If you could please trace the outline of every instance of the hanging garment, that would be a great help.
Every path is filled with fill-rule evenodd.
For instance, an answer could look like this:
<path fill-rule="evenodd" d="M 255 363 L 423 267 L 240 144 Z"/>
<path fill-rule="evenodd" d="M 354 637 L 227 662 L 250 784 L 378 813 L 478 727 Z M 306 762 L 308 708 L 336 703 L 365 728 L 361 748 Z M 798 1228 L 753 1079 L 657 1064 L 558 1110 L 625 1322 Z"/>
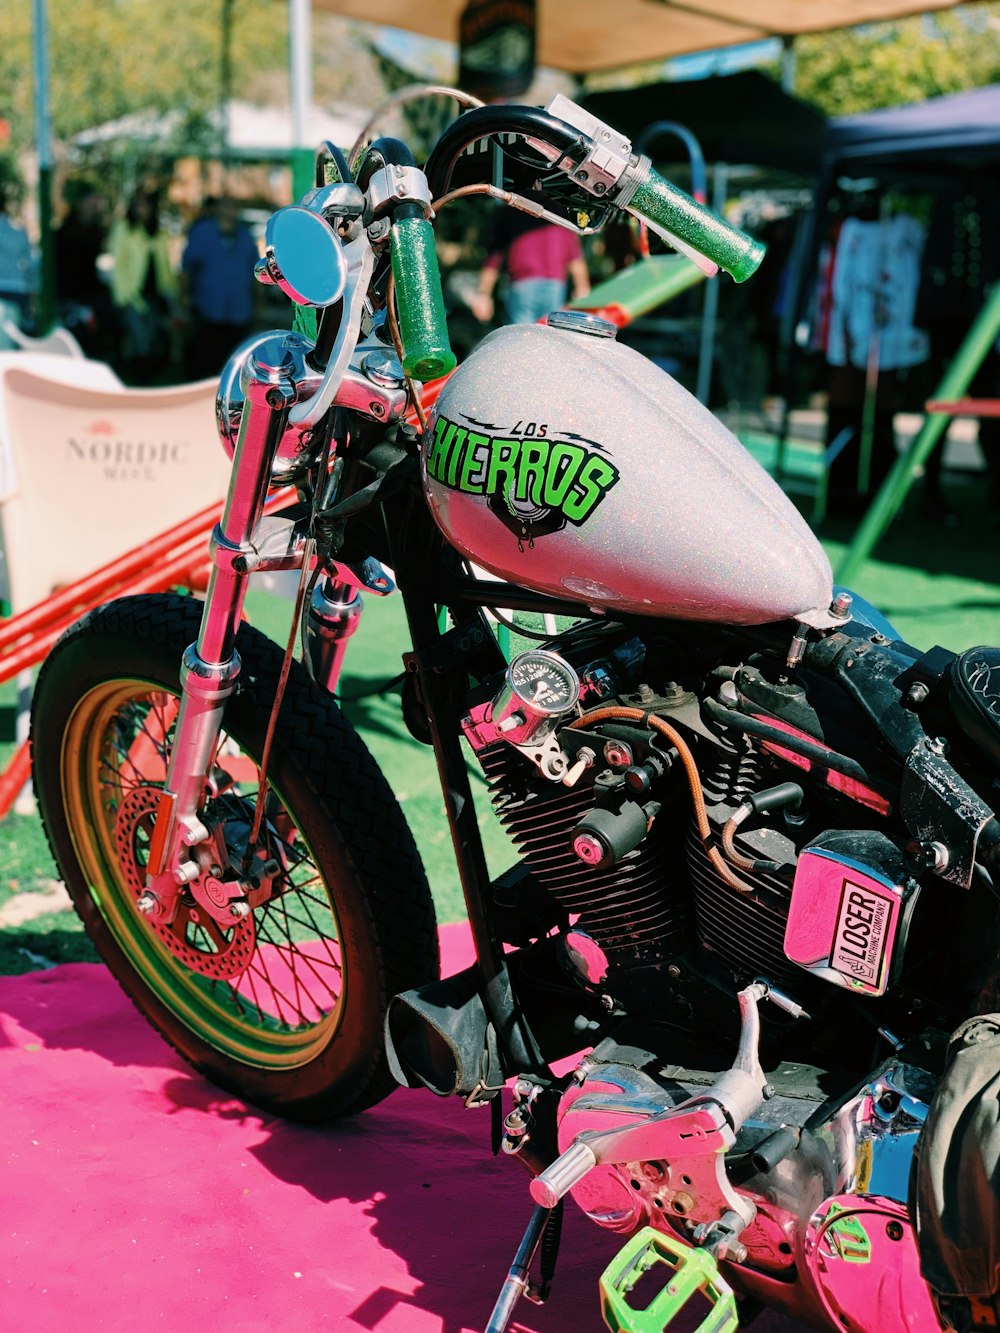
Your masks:
<path fill-rule="evenodd" d="M 922 225 L 909 215 L 901 214 L 877 222 L 846 218 L 839 234 L 833 268 L 827 354 L 829 364 L 865 369 L 873 352 L 880 370 L 898 370 L 919 364 L 930 358 L 929 334 L 915 327 L 914 320 L 925 235 Z"/>

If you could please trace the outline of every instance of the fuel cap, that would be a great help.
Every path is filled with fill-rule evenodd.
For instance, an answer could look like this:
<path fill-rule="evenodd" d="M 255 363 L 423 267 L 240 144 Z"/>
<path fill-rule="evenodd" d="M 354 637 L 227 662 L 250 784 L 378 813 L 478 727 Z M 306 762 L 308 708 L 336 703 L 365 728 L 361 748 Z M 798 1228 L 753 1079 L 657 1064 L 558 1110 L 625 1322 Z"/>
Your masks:
<path fill-rule="evenodd" d="M 573 332 L 606 338 L 616 338 L 617 329 L 614 324 L 589 312 L 576 310 L 558 310 L 550 313 L 547 317 L 548 326 Z"/>

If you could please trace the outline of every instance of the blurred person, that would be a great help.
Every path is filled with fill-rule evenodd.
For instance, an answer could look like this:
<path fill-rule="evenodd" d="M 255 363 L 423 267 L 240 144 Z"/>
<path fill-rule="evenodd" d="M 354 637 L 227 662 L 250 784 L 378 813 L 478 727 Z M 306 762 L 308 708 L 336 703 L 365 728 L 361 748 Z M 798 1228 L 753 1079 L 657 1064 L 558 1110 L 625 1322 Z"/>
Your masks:
<path fill-rule="evenodd" d="M 189 323 L 186 357 L 186 373 L 191 380 L 219 374 L 231 352 L 252 332 L 257 286 L 254 277 L 254 267 L 259 256 L 257 246 L 249 230 L 240 220 L 237 200 L 223 197 L 206 201 L 206 208 L 190 228 L 182 260 L 182 279 Z"/>
<path fill-rule="evenodd" d="M 8 320 L 19 328 L 23 326 L 33 293 L 34 281 L 34 268 L 32 248 L 25 230 L 11 219 L 10 214 L 19 202 L 19 185 L 10 173 L 5 173 L 7 178 L 0 180 L 0 348 L 11 348 L 17 345 L 3 330 L 2 321 Z"/>
<path fill-rule="evenodd" d="M 170 326 L 176 306 L 177 282 L 170 260 L 167 234 L 160 228 L 158 192 L 144 188 L 132 196 L 124 216 L 112 226 L 108 246 L 113 266 L 111 272 L 111 294 L 121 325 L 123 370 L 126 377 L 136 383 L 149 384 L 170 358 Z"/>
<path fill-rule="evenodd" d="M 495 312 L 494 293 L 503 269 L 508 277 L 505 305 L 506 323 L 533 323 L 566 303 L 568 286 L 574 299 L 586 296 L 590 290 L 589 274 L 578 236 L 567 229 L 523 213 L 505 209 L 499 215 L 490 252 L 480 272 L 478 289 L 471 301 L 472 310 L 482 323 L 492 322 Z"/>
<path fill-rule="evenodd" d="M 609 275 L 630 267 L 644 257 L 638 230 L 630 217 L 618 215 L 605 224 L 601 231 L 600 240 Z"/>
<path fill-rule="evenodd" d="M 65 192 L 70 206 L 54 236 L 57 310 L 60 322 L 74 335 L 88 357 L 107 360 L 112 351 L 111 342 L 115 325 L 111 294 L 98 264 L 106 243 L 105 200 L 96 185 L 86 181 L 68 183 Z"/>

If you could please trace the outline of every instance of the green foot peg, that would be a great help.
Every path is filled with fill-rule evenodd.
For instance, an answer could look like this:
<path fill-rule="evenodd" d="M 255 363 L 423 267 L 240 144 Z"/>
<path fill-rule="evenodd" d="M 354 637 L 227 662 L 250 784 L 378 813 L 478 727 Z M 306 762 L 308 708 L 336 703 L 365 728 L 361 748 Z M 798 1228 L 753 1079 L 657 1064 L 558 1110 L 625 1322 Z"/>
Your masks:
<path fill-rule="evenodd" d="M 735 1333 L 739 1326 L 736 1304 L 732 1290 L 721 1277 L 715 1259 L 707 1250 L 689 1247 L 650 1228 L 645 1228 L 628 1242 L 609 1265 L 600 1278 L 602 1312 L 606 1325 L 614 1333 L 664 1333 L 694 1297 L 700 1297 L 697 1308 L 709 1308 L 693 1333 Z M 664 1270 L 651 1277 L 656 1294 L 638 1309 L 627 1299 L 642 1278 L 658 1266 Z"/>

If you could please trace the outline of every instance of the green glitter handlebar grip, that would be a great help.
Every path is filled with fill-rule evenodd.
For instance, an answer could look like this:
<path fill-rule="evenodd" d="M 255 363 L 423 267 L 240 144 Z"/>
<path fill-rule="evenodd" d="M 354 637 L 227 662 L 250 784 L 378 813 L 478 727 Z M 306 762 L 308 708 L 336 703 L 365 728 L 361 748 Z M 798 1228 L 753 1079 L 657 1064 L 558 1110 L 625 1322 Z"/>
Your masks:
<path fill-rule="evenodd" d="M 646 177 L 638 186 L 626 207 L 657 228 L 662 228 L 730 274 L 736 282 L 742 282 L 753 275 L 763 260 L 766 248 L 763 244 L 731 225 L 672 185 L 650 168 Z"/>
<path fill-rule="evenodd" d="M 390 235 L 391 260 L 399 314 L 400 333 L 404 350 L 403 368 L 408 375 L 420 381 L 431 380 L 448 374 L 456 366 L 456 358 L 450 347 L 433 231 L 431 223 L 421 216 L 395 218 Z"/>

